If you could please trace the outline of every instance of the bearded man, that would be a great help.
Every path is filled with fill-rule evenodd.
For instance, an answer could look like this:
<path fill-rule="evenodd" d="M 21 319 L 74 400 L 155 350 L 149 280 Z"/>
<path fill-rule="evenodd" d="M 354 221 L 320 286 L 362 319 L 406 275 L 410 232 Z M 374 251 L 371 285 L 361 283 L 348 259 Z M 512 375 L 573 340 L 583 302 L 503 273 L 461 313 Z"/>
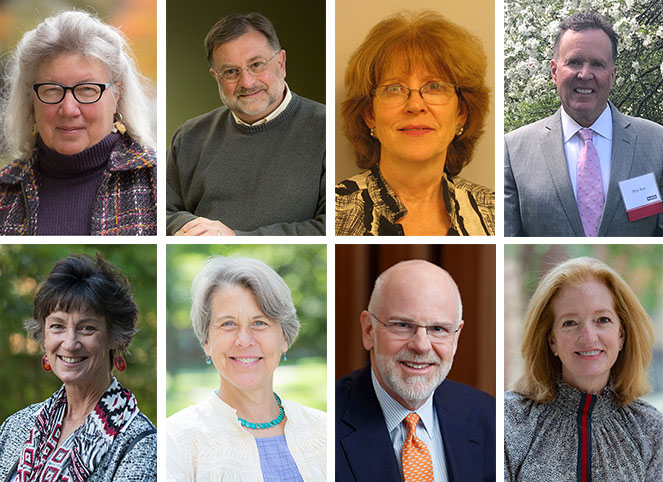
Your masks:
<path fill-rule="evenodd" d="M 336 384 L 336 481 L 377 481 L 495 481 L 495 399 L 487 394 L 468 386 L 446 379 L 453 362 L 463 324 L 461 298 L 457 285 L 449 274 L 440 267 L 422 260 L 411 260 L 396 264 L 382 273 L 376 281 L 368 307 L 360 316 L 363 346 L 370 352 L 370 365 L 341 378 Z"/>

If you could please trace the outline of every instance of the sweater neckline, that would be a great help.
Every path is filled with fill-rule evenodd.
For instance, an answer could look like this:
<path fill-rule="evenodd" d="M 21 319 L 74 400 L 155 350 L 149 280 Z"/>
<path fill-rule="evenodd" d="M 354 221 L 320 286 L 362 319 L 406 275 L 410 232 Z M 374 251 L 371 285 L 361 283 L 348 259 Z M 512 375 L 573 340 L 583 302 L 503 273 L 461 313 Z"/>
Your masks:
<path fill-rule="evenodd" d="M 611 379 L 599 395 L 595 395 L 584 393 L 568 385 L 564 381 L 560 380 L 557 386 L 557 395 L 552 404 L 564 412 L 577 416 L 581 406 L 588 402 L 592 402 L 591 411 L 591 415 L 594 419 L 606 417 L 611 417 L 614 411 L 617 406 Z"/>
<path fill-rule="evenodd" d="M 292 95 L 292 98 L 285 110 L 276 117 L 268 122 L 255 125 L 248 125 L 238 124 L 234 119 L 231 112 L 229 118 L 233 125 L 241 131 L 249 134 L 267 131 L 273 127 L 290 118 L 298 108 L 301 98 L 291 91 Z"/>
<path fill-rule="evenodd" d="M 109 159 L 113 147 L 120 137 L 119 133 L 110 133 L 98 143 L 76 154 L 70 155 L 62 154 L 45 145 L 41 137 L 37 136 L 37 156 L 39 163 L 39 168 L 44 175 L 55 178 L 66 179 L 88 174 L 98 170 L 106 165 Z"/>

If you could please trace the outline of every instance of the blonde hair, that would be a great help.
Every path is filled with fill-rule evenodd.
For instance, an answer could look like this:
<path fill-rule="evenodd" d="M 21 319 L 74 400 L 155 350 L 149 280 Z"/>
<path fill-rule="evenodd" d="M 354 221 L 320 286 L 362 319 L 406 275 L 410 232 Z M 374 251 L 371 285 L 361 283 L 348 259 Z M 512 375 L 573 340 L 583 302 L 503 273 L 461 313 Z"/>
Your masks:
<path fill-rule="evenodd" d="M 553 325 L 552 301 L 564 286 L 595 280 L 605 284 L 612 294 L 616 312 L 620 320 L 624 333 L 624 346 L 611 370 L 614 392 L 617 402 L 624 406 L 652 390 L 646 373 L 652 356 L 653 330 L 651 320 L 633 291 L 618 273 L 601 261 L 586 256 L 569 260 L 558 265 L 546 274 L 541 280 L 529 303 L 526 315 L 525 331 L 522 346 L 522 353 L 525 363 L 525 372 L 515 385 L 515 390 L 540 403 L 550 402 L 556 396 L 556 385 L 561 373 L 562 366 L 560 361 L 553 353 L 549 346 L 549 339 Z"/>
<path fill-rule="evenodd" d="M 401 62 L 405 73 L 420 65 L 458 87 L 459 106 L 467 115 L 463 133 L 455 138 L 448 147 L 445 168 L 452 175 L 458 174 L 470 161 L 477 140 L 482 134 L 489 103 L 489 90 L 485 83 L 486 59 L 481 42 L 465 29 L 449 21 L 436 12 L 426 10 L 417 13 L 402 12 L 386 18 L 373 27 L 364 41 L 351 57 L 345 75 L 346 100 L 341 105 L 345 135 L 353 145 L 357 164 L 361 168 L 371 167 L 380 160 L 380 142 L 371 136 L 362 115 L 372 110 L 372 92 L 378 85 L 385 71 L 396 62 Z"/>

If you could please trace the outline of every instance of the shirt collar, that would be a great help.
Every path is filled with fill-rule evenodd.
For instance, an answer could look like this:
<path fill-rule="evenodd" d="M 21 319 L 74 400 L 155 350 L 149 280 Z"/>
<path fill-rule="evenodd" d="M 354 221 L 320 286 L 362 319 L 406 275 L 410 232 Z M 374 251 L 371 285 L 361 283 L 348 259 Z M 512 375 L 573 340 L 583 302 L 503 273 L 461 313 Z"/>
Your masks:
<path fill-rule="evenodd" d="M 231 112 L 236 123 L 241 125 L 250 126 L 258 125 L 266 123 L 272 120 L 285 110 L 292 99 L 292 94 L 286 82 L 285 86 L 286 90 L 286 94 L 283 100 L 279 106 L 267 116 L 253 123 L 247 123 L 242 120 L 231 109 Z"/>
<path fill-rule="evenodd" d="M 384 415 L 389 434 L 400 425 L 405 417 L 412 411 L 403 406 L 389 395 L 380 384 L 374 372 L 374 367 L 371 366 L 371 376 L 374 389 Z M 413 412 L 418 414 L 423 424 L 425 430 L 430 434 L 432 434 L 434 420 L 433 409 L 433 394 L 431 394 L 423 405 Z"/>
<path fill-rule="evenodd" d="M 610 107 L 607 105 L 599 117 L 589 128 L 593 130 L 594 132 L 611 141 L 613 132 L 612 116 Z M 565 111 L 564 107 L 562 107 L 561 112 L 563 139 L 564 143 L 568 142 L 582 127 Z"/>

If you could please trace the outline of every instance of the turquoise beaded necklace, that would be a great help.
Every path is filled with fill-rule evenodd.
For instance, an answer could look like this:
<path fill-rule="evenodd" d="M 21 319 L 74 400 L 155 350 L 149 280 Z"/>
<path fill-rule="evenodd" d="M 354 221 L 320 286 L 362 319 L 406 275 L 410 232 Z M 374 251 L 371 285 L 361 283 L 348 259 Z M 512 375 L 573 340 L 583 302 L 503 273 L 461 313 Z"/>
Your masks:
<path fill-rule="evenodd" d="M 240 421 L 242 426 L 252 429 L 265 429 L 273 427 L 278 425 L 283 419 L 285 415 L 284 409 L 282 405 L 281 400 L 275 392 L 273 392 L 275 398 L 277 402 L 279 409 L 279 415 L 273 420 L 269 422 L 261 423 L 252 423 L 238 416 L 238 420 Z"/>

